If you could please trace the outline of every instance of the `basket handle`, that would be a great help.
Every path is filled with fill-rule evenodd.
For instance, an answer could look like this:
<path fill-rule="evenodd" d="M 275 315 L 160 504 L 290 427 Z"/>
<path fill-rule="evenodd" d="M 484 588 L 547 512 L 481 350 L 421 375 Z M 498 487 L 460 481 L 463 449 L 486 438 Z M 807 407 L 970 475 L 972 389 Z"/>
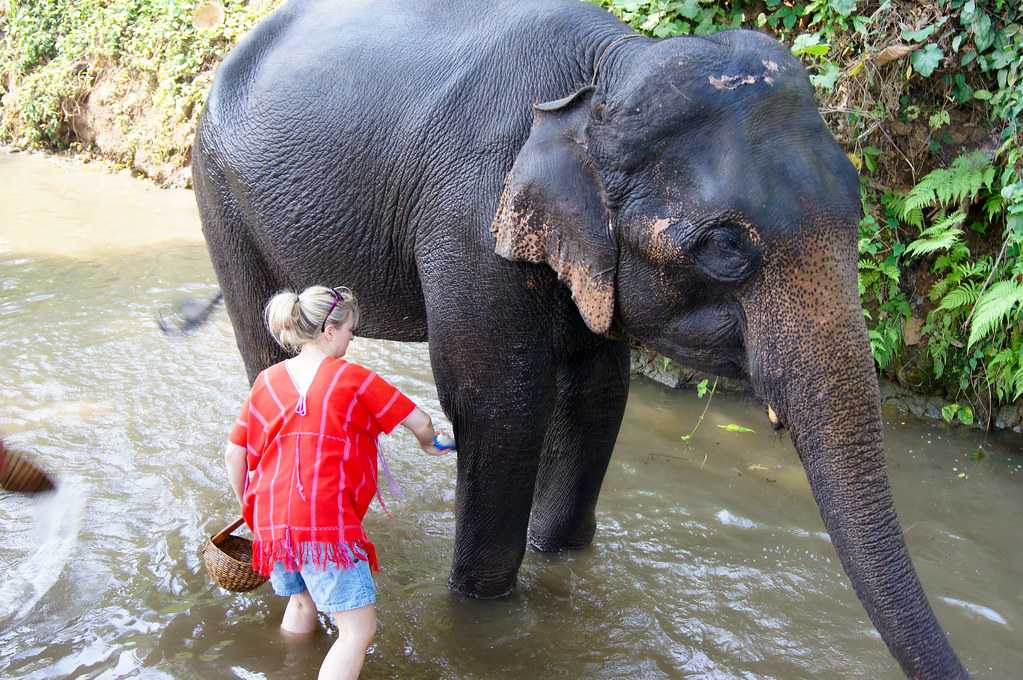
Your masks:
<path fill-rule="evenodd" d="M 244 517 L 240 517 L 234 522 L 220 531 L 211 538 L 211 542 L 215 544 L 221 541 L 242 525 L 245 522 Z"/>

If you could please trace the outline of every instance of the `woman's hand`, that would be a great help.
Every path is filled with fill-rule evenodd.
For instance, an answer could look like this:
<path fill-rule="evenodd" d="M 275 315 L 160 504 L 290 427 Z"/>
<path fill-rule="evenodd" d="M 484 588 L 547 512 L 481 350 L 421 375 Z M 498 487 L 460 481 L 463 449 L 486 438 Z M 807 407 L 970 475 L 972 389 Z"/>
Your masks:
<path fill-rule="evenodd" d="M 443 456 L 453 450 L 454 440 L 446 434 L 439 434 L 435 431 L 430 416 L 417 407 L 400 424 L 409 429 L 416 437 L 422 451 L 428 455 L 435 456 Z"/>

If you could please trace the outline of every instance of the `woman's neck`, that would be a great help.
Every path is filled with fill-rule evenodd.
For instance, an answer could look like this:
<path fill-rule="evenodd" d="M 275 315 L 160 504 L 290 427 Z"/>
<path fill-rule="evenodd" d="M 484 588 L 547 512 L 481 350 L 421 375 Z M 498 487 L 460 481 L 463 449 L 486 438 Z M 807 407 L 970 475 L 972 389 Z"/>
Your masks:
<path fill-rule="evenodd" d="M 309 342 L 303 346 L 296 358 L 304 362 L 308 361 L 309 362 L 318 363 L 329 356 L 314 342 Z"/>

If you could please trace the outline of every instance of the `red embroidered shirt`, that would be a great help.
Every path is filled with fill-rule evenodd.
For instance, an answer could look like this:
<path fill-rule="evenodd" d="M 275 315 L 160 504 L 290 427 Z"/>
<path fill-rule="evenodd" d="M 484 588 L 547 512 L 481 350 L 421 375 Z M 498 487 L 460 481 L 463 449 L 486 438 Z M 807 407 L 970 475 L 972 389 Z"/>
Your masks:
<path fill-rule="evenodd" d="M 374 372 L 339 358 L 323 359 L 303 399 L 282 361 L 258 374 L 229 438 L 232 443 L 246 448 L 248 472 L 243 500 L 243 515 L 254 535 L 253 569 L 268 575 L 276 561 L 283 561 L 289 570 L 299 570 L 304 562 L 350 566 L 353 560 L 341 544 L 364 550 L 374 571 L 379 568 L 375 550 L 362 528 L 362 521 L 377 490 L 377 437 L 381 432 L 389 433 L 415 409 L 414 403 Z"/>

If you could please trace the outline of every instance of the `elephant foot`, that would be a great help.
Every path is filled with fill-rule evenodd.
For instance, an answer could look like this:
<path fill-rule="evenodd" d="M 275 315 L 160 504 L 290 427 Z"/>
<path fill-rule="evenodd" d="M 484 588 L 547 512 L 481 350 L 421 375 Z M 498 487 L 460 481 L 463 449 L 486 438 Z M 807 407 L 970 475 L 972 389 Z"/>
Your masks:
<path fill-rule="evenodd" d="M 473 599 L 496 599 L 508 596 L 514 589 L 518 571 L 524 552 L 524 547 L 509 547 L 499 543 L 489 543 L 479 547 L 464 544 L 459 550 L 456 538 L 456 551 L 449 575 L 448 584 L 450 590 Z"/>
<path fill-rule="evenodd" d="M 531 547 L 538 552 L 551 553 L 566 550 L 577 550 L 585 548 L 592 544 L 596 529 L 596 520 L 592 518 L 568 530 L 562 526 L 546 526 L 542 524 L 537 527 L 531 526 L 528 535 L 528 542 Z"/>
<path fill-rule="evenodd" d="M 591 545 L 592 540 L 582 541 L 556 541 L 543 537 L 529 536 L 529 544 L 535 551 L 545 553 L 554 553 L 569 550 L 580 550 L 586 548 Z"/>
<path fill-rule="evenodd" d="M 483 600 L 498 599 L 509 596 L 515 588 L 516 573 L 497 577 L 483 575 L 477 572 L 469 573 L 460 573 L 453 570 L 449 577 L 448 586 L 451 591 L 470 598 Z"/>

